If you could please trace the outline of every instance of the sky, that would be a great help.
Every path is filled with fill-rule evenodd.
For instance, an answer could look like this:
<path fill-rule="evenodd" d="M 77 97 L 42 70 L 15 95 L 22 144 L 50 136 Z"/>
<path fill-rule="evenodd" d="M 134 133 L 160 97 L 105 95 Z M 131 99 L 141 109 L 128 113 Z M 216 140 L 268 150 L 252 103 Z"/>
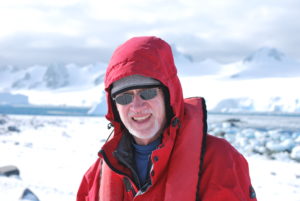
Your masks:
<path fill-rule="evenodd" d="M 119 45 L 133 36 L 154 35 L 162 38 L 178 49 L 182 53 L 190 55 L 196 61 L 210 58 L 223 63 L 233 62 L 244 58 L 261 47 L 274 47 L 290 57 L 300 61 L 300 11 L 300 0 L 254 0 L 250 1 L 242 0 L 137 0 L 46 0 L 0 0 L 0 66 L 11 65 L 26 66 L 36 64 L 63 63 L 70 63 L 87 64 L 108 61 L 114 49 Z"/>

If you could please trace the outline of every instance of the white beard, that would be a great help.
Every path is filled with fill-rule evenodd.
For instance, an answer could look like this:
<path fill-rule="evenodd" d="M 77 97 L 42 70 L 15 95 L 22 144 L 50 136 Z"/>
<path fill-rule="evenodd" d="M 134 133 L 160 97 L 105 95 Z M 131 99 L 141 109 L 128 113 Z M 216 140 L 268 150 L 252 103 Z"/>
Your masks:
<path fill-rule="evenodd" d="M 149 139 L 153 137 L 160 131 L 159 128 L 160 130 L 159 124 L 157 120 L 155 120 L 154 125 L 149 131 L 147 131 L 148 133 L 147 134 L 143 133 L 142 133 L 131 128 L 128 129 L 128 130 L 132 135 L 141 139 Z"/>

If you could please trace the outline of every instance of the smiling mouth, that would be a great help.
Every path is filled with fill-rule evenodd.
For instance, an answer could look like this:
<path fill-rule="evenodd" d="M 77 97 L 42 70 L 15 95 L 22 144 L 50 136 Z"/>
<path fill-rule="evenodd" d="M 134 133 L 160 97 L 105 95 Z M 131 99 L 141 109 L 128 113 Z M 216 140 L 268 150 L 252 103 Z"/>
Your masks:
<path fill-rule="evenodd" d="M 149 118 L 150 118 L 151 114 L 148 115 L 139 117 L 132 117 L 132 121 L 133 120 L 137 122 L 141 122 Z"/>

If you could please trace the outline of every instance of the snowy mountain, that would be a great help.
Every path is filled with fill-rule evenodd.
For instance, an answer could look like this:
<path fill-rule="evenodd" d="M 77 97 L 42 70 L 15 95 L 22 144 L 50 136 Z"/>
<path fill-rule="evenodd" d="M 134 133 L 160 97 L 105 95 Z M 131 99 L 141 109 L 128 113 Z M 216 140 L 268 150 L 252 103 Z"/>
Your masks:
<path fill-rule="evenodd" d="M 4 93 L 0 93 L 0 105 L 6 105 L 10 104 L 11 106 L 11 104 L 16 105 L 27 105 L 29 104 L 28 99 L 28 97 L 24 95 L 18 94 L 13 94 L 2 92 Z"/>
<path fill-rule="evenodd" d="M 102 63 L 92 65 L 80 66 L 74 64 L 69 64 L 65 65 L 61 64 L 52 64 L 48 66 L 35 65 L 23 68 L 18 67 L 14 66 L 8 66 L 0 67 L 0 85 L 2 90 L 7 90 L 9 91 L 22 89 L 39 90 L 49 90 L 65 88 L 71 88 L 92 87 L 99 84 L 103 82 L 103 75 L 105 70 L 106 64 Z"/>
<path fill-rule="evenodd" d="M 239 65 L 240 72 L 232 76 L 234 78 L 258 78 L 279 77 L 291 77 L 300 76 L 300 63 L 288 57 L 283 53 L 274 48 L 263 47 L 259 49 L 243 59 L 243 60 Z"/>
<path fill-rule="evenodd" d="M 219 63 L 209 58 L 203 60 L 199 62 L 194 62 L 192 56 L 179 52 L 174 45 L 173 45 L 172 49 L 176 66 L 178 71 L 179 76 L 197 76 L 202 75 L 200 76 L 207 75 L 211 75 L 218 74 L 221 69 L 222 69 L 222 65 Z"/>
<path fill-rule="evenodd" d="M 279 62 L 286 60 L 286 59 L 285 55 L 281 52 L 274 48 L 263 47 L 254 52 L 248 56 L 243 60 L 245 63 L 248 62 L 254 62 L 258 63 L 263 62 L 267 62 L 269 63 L 274 61 Z"/>
<path fill-rule="evenodd" d="M 300 85 L 300 64 L 275 48 L 261 48 L 246 57 L 242 60 L 228 64 L 221 64 L 209 58 L 195 62 L 191 56 L 181 53 L 174 45 L 173 49 L 175 62 L 182 85 L 185 97 L 197 96 L 201 96 L 205 98 L 207 103 L 207 108 L 212 111 L 225 112 L 300 112 L 300 96 L 298 92 L 291 90 Z M 106 114 L 106 105 L 103 93 L 103 88 L 104 75 L 107 64 L 102 63 L 81 66 L 74 64 L 54 64 L 46 66 L 38 65 L 30 66 L 25 68 L 16 66 L 4 66 L 0 67 L 0 103 L 6 103 L 15 104 L 16 102 L 29 104 L 40 105 L 81 106 L 86 106 L 91 107 L 90 114 Z M 23 95 L 23 100 L 18 102 L 16 94 Z M 11 102 L 7 101 L 8 93 L 15 100 Z"/>

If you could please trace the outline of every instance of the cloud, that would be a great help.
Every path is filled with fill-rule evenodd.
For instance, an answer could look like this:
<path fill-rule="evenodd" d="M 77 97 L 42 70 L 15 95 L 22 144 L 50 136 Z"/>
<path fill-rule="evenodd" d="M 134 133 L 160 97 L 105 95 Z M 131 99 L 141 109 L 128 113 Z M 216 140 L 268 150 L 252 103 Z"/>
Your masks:
<path fill-rule="evenodd" d="M 118 0 L 107 1 L 91 0 L 67 0 L 55 1 L 51 0 L 40 1 L 36 0 L 22 1 L 12 0 L 3 2 L 0 11 L 2 15 L 0 19 L 1 32 L 0 37 L 0 53 L 1 63 L 24 63 L 71 62 L 89 63 L 109 59 L 113 49 L 130 37 L 138 35 L 156 35 L 175 45 L 181 51 L 192 56 L 196 61 L 208 57 L 223 62 L 235 61 L 243 58 L 253 51 L 263 46 L 270 46 L 275 47 L 300 61 L 300 39 L 298 35 L 300 27 L 299 15 L 300 2 L 296 0 L 267 0 L 263 1 L 257 0 L 250 1 L 230 0 L 221 1 L 217 0 L 206 1 L 202 0 L 130 0 L 126 1 Z"/>

